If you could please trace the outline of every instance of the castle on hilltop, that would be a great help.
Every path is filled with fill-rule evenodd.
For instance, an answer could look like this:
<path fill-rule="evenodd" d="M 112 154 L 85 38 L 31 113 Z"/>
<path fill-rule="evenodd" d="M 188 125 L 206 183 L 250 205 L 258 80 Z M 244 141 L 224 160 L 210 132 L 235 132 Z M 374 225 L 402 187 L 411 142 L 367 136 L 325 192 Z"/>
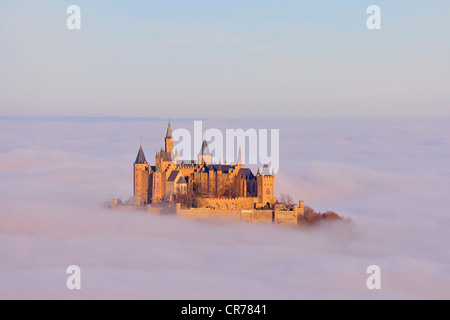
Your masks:
<path fill-rule="evenodd" d="M 197 161 L 184 162 L 178 161 L 178 157 L 173 151 L 174 143 L 170 121 L 169 122 L 165 138 L 165 148 L 156 153 L 154 166 L 148 165 L 142 146 L 140 146 L 134 165 L 134 201 L 135 205 L 153 204 L 176 199 L 176 196 L 190 192 L 204 195 L 205 200 L 203 206 L 218 209 L 252 209 L 256 207 L 272 206 L 275 202 L 274 191 L 275 174 L 269 171 L 268 165 L 264 165 L 261 171 L 254 175 L 251 170 L 242 164 L 242 155 L 239 149 L 237 164 L 212 164 L 212 156 L 207 143 L 204 139 Z M 234 201 L 224 202 L 221 206 L 205 199 L 220 198 L 234 199 Z"/>
<path fill-rule="evenodd" d="M 176 203 L 177 213 L 187 210 L 202 210 L 206 212 L 206 216 L 210 217 L 212 212 L 236 213 L 242 218 L 242 211 L 253 216 L 253 209 L 258 209 L 260 214 L 267 210 L 266 218 L 274 223 L 275 211 L 280 212 L 280 205 L 274 195 L 275 174 L 269 170 L 269 165 L 265 165 L 254 175 L 250 169 L 245 167 L 242 162 L 242 156 L 240 148 L 236 163 L 213 164 L 212 157 L 207 141 L 204 140 L 198 154 L 198 160 L 186 162 L 178 160 L 178 155 L 174 151 L 174 144 L 171 125 L 169 121 L 164 142 L 165 147 L 155 154 L 155 166 L 148 164 L 141 144 L 134 165 L 134 205 L 142 207 L 155 208 L 164 203 Z M 297 212 L 303 209 L 303 200 L 298 205 L 294 205 L 291 209 L 292 214 L 286 215 L 287 210 L 279 214 L 283 221 L 288 216 L 290 223 L 297 223 Z"/>

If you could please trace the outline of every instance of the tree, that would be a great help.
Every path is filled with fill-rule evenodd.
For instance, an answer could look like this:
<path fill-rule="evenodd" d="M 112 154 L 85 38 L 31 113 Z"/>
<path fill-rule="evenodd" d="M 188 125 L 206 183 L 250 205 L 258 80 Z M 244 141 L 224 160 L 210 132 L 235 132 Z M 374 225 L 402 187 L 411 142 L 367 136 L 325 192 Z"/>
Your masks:
<path fill-rule="evenodd" d="M 218 179 L 217 184 L 217 192 L 216 196 L 220 197 L 233 198 L 238 197 L 239 195 L 239 186 L 236 180 L 237 180 L 236 177 L 234 181 L 231 181 L 228 177 L 224 179 L 222 178 Z"/>
<path fill-rule="evenodd" d="M 215 196 L 220 197 L 230 197 L 231 193 L 230 188 L 228 181 L 223 178 L 224 177 L 218 176 L 220 177 L 217 177 L 216 193 Z"/>
<path fill-rule="evenodd" d="M 293 206 L 294 205 L 292 197 L 288 194 L 285 194 L 283 192 L 278 200 L 278 202 L 284 205 L 286 209 L 287 210 L 291 209 Z"/>
<path fill-rule="evenodd" d="M 175 201 L 176 203 L 180 203 L 184 208 L 191 208 L 192 206 L 192 197 L 193 193 L 192 192 L 189 192 L 185 193 L 177 194 L 175 197 Z"/>
<path fill-rule="evenodd" d="M 308 206 L 305 206 L 303 218 L 304 218 L 304 222 L 308 224 L 311 224 L 314 219 L 315 213 L 316 215 L 315 210 Z"/>
<path fill-rule="evenodd" d="M 303 216 L 299 216 L 298 220 L 298 224 L 303 225 L 317 225 L 325 221 L 340 221 L 351 222 L 351 220 L 347 218 L 345 220 L 344 218 L 333 211 L 326 211 L 325 213 L 317 212 L 313 209 L 311 207 L 305 206 L 304 214 Z"/>
<path fill-rule="evenodd" d="M 190 209 L 191 208 L 198 208 L 203 206 L 203 194 L 199 193 L 195 193 L 191 190 L 190 189 L 187 193 L 177 194 L 174 199 L 176 203 L 181 203 L 182 207 Z"/>

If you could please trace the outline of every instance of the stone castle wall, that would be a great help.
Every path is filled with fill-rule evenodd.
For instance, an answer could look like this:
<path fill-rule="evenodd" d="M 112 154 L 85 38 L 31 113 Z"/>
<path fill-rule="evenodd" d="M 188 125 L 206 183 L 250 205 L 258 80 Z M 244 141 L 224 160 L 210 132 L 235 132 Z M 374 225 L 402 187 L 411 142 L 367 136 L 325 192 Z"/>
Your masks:
<path fill-rule="evenodd" d="M 298 210 L 289 211 L 275 210 L 252 210 L 238 209 L 232 210 L 210 209 L 205 208 L 197 209 L 183 209 L 177 204 L 176 213 L 177 215 L 184 218 L 199 220 L 218 220 L 222 219 L 234 221 L 239 221 L 257 223 L 292 225 L 296 225 L 297 221 L 298 215 L 303 213 Z"/>
<path fill-rule="evenodd" d="M 176 214 L 181 217 L 190 219 L 203 220 L 227 220 L 260 223 L 291 225 L 296 225 L 298 221 L 298 216 L 304 216 L 304 205 L 303 201 L 300 201 L 299 205 L 294 205 L 294 209 L 289 211 L 273 209 L 266 210 L 244 209 L 226 209 L 202 208 L 182 209 L 179 203 L 168 207 L 149 205 L 142 207 L 131 205 L 118 205 L 117 199 L 112 199 L 111 204 L 111 208 L 121 208 L 131 210 L 136 210 L 137 208 L 146 209 L 149 213 L 156 214 Z M 222 201 L 229 200 L 236 200 L 234 199 L 222 199 Z"/>
<path fill-rule="evenodd" d="M 244 209 L 249 210 L 254 208 L 254 204 L 258 201 L 256 197 L 239 197 L 235 198 L 206 198 L 202 199 L 202 207 L 206 208 L 207 207 L 217 210 L 239 210 Z"/>

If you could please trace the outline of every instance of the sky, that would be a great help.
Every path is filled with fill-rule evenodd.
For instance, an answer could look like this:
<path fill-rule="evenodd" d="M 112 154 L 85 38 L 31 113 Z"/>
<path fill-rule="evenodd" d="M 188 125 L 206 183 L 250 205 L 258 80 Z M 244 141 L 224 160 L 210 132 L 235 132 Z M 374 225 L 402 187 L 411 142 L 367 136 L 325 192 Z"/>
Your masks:
<path fill-rule="evenodd" d="M 267 120 L 284 129 L 280 139 L 280 170 L 275 179 L 275 195 L 286 193 L 319 211 L 332 210 L 353 220 L 352 224 L 325 225 L 315 229 L 286 228 L 268 225 L 190 221 L 172 216 L 162 216 L 133 211 L 107 210 L 101 205 L 115 196 L 125 200 L 132 195 L 133 175 L 132 167 L 141 138 L 146 159 L 152 163 L 154 149 L 162 146 L 167 122 L 156 120 L 16 119 L 0 120 L 0 299 L 394 299 L 450 299 L 449 199 L 450 173 L 447 160 L 450 156 L 450 125 L 448 120 Z M 76 264 L 81 267 L 81 290 L 68 290 L 66 267 Z M 381 290 L 368 290 L 366 268 L 377 264 L 381 269 Z M 205 127 L 242 126 L 247 120 L 216 120 L 205 123 Z M 173 120 L 172 128 L 191 127 L 193 122 Z"/>
<path fill-rule="evenodd" d="M 20 1 L 0 0 L 0 299 L 102 299 L 106 298 L 155 299 L 450 299 L 449 207 L 450 85 L 449 1 L 424 1 L 196 1 L 86 1 Z M 107 210 L 102 205 L 114 197 L 126 200 L 132 196 L 132 165 L 141 142 L 149 163 L 161 146 L 169 117 L 173 128 L 193 129 L 193 120 L 205 120 L 202 128 L 280 129 L 280 167 L 276 176 L 275 196 L 286 193 L 319 211 L 332 210 L 353 220 L 352 224 L 331 224 L 308 230 L 259 225 L 187 221 L 176 217 Z M 69 291 L 66 287 L 66 267 L 75 263 L 82 268 L 82 291 Z M 73 3 L 81 7 L 81 30 L 66 29 L 67 7 Z M 368 290 L 366 267 L 376 264 L 381 268 L 382 290 Z M 381 30 L 366 29 L 367 7 L 374 4 L 381 7 Z"/>
<path fill-rule="evenodd" d="M 62 117 L 66 116 L 89 117 L 142 117 L 199 119 L 350 118 L 449 118 L 450 46 L 446 32 L 450 27 L 448 16 L 450 5 L 449 1 L 258 1 L 254 0 L 238 1 L 9 1 L 0 2 L 0 117 Z M 81 7 L 81 30 L 67 30 L 66 25 L 66 9 L 71 3 Z M 372 3 L 381 7 L 381 30 L 368 30 L 366 9 Z"/>

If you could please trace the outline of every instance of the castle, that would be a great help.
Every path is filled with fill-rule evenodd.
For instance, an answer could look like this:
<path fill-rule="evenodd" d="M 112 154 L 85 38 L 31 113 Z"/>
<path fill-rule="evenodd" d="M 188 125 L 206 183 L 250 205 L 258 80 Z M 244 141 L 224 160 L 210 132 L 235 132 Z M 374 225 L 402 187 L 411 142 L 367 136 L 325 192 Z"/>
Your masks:
<path fill-rule="evenodd" d="M 244 213 L 248 215 L 248 219 L 254 219 L 253 209 L 258 209 L 258 216 L 263 220 L 275 222 L 275 212 L 278 212 L 279 220 L 295 224 L 297 220 L 297 214 L 303 212 L 303 201 L 291 208 L 290 214 L 288 210 L 280 211 L 280 205 L 274 195 L 275 173 L 270 171 L 267 163 L 254 175 L 251 170 L 243 165 L 241 150 L 239 152 L 236 164 L 212 164 L 212 155 L 207 143 L 204 139 L 196 161 L 179 161 L 178 156 L 174 151 L 174 144 L 171 125 L 169 120 L 164 143 L 165 147 L 155 154 L 155 166 L 148 164 L 141 144 L 133 166 L 134 172 L 134 206 L 154 208 L 163 203 L 176 203 L 176 207 L 179 214 L 184 210 L 203 210 L 205 217 L 209 217 L 220 212 L 228 214 L 235 213 L 242 219 Z M 185 211 L 189 216 L 193 216 L 191 211 Z M 267 211 L 263 217 L 263 211 Z"/>
<path fill-rule="evenodd" d="M 274 196 L 274 190 L 275 174 L 270 172 L 266 164 L 256 175 L 242 164 L 241 149 L 236 164 L 212 164 L 212 155 L 206 142 L 204 139 L 197 161 L 184 162 L 178 161 L 178 157 L 173 151 L 174 143 L 170 121 L 169 121 L 165 138 L 165 148 L 160 150 L 155 156 L 155 165 L 151 166 L 147 162 L 141 144 L 134 165 L 134 201 L 135 205 L 153 204 L 173 200 L 179 195 L 191 192 L 195 194 L 202 194 L 204 200 L 201 206 L 216 209 L 251 209 L 261 207 L 272 207 L 276 200 Z M 216 198 L 226 198 L 235 200 L 219 203 L 208 200 Z"/>

